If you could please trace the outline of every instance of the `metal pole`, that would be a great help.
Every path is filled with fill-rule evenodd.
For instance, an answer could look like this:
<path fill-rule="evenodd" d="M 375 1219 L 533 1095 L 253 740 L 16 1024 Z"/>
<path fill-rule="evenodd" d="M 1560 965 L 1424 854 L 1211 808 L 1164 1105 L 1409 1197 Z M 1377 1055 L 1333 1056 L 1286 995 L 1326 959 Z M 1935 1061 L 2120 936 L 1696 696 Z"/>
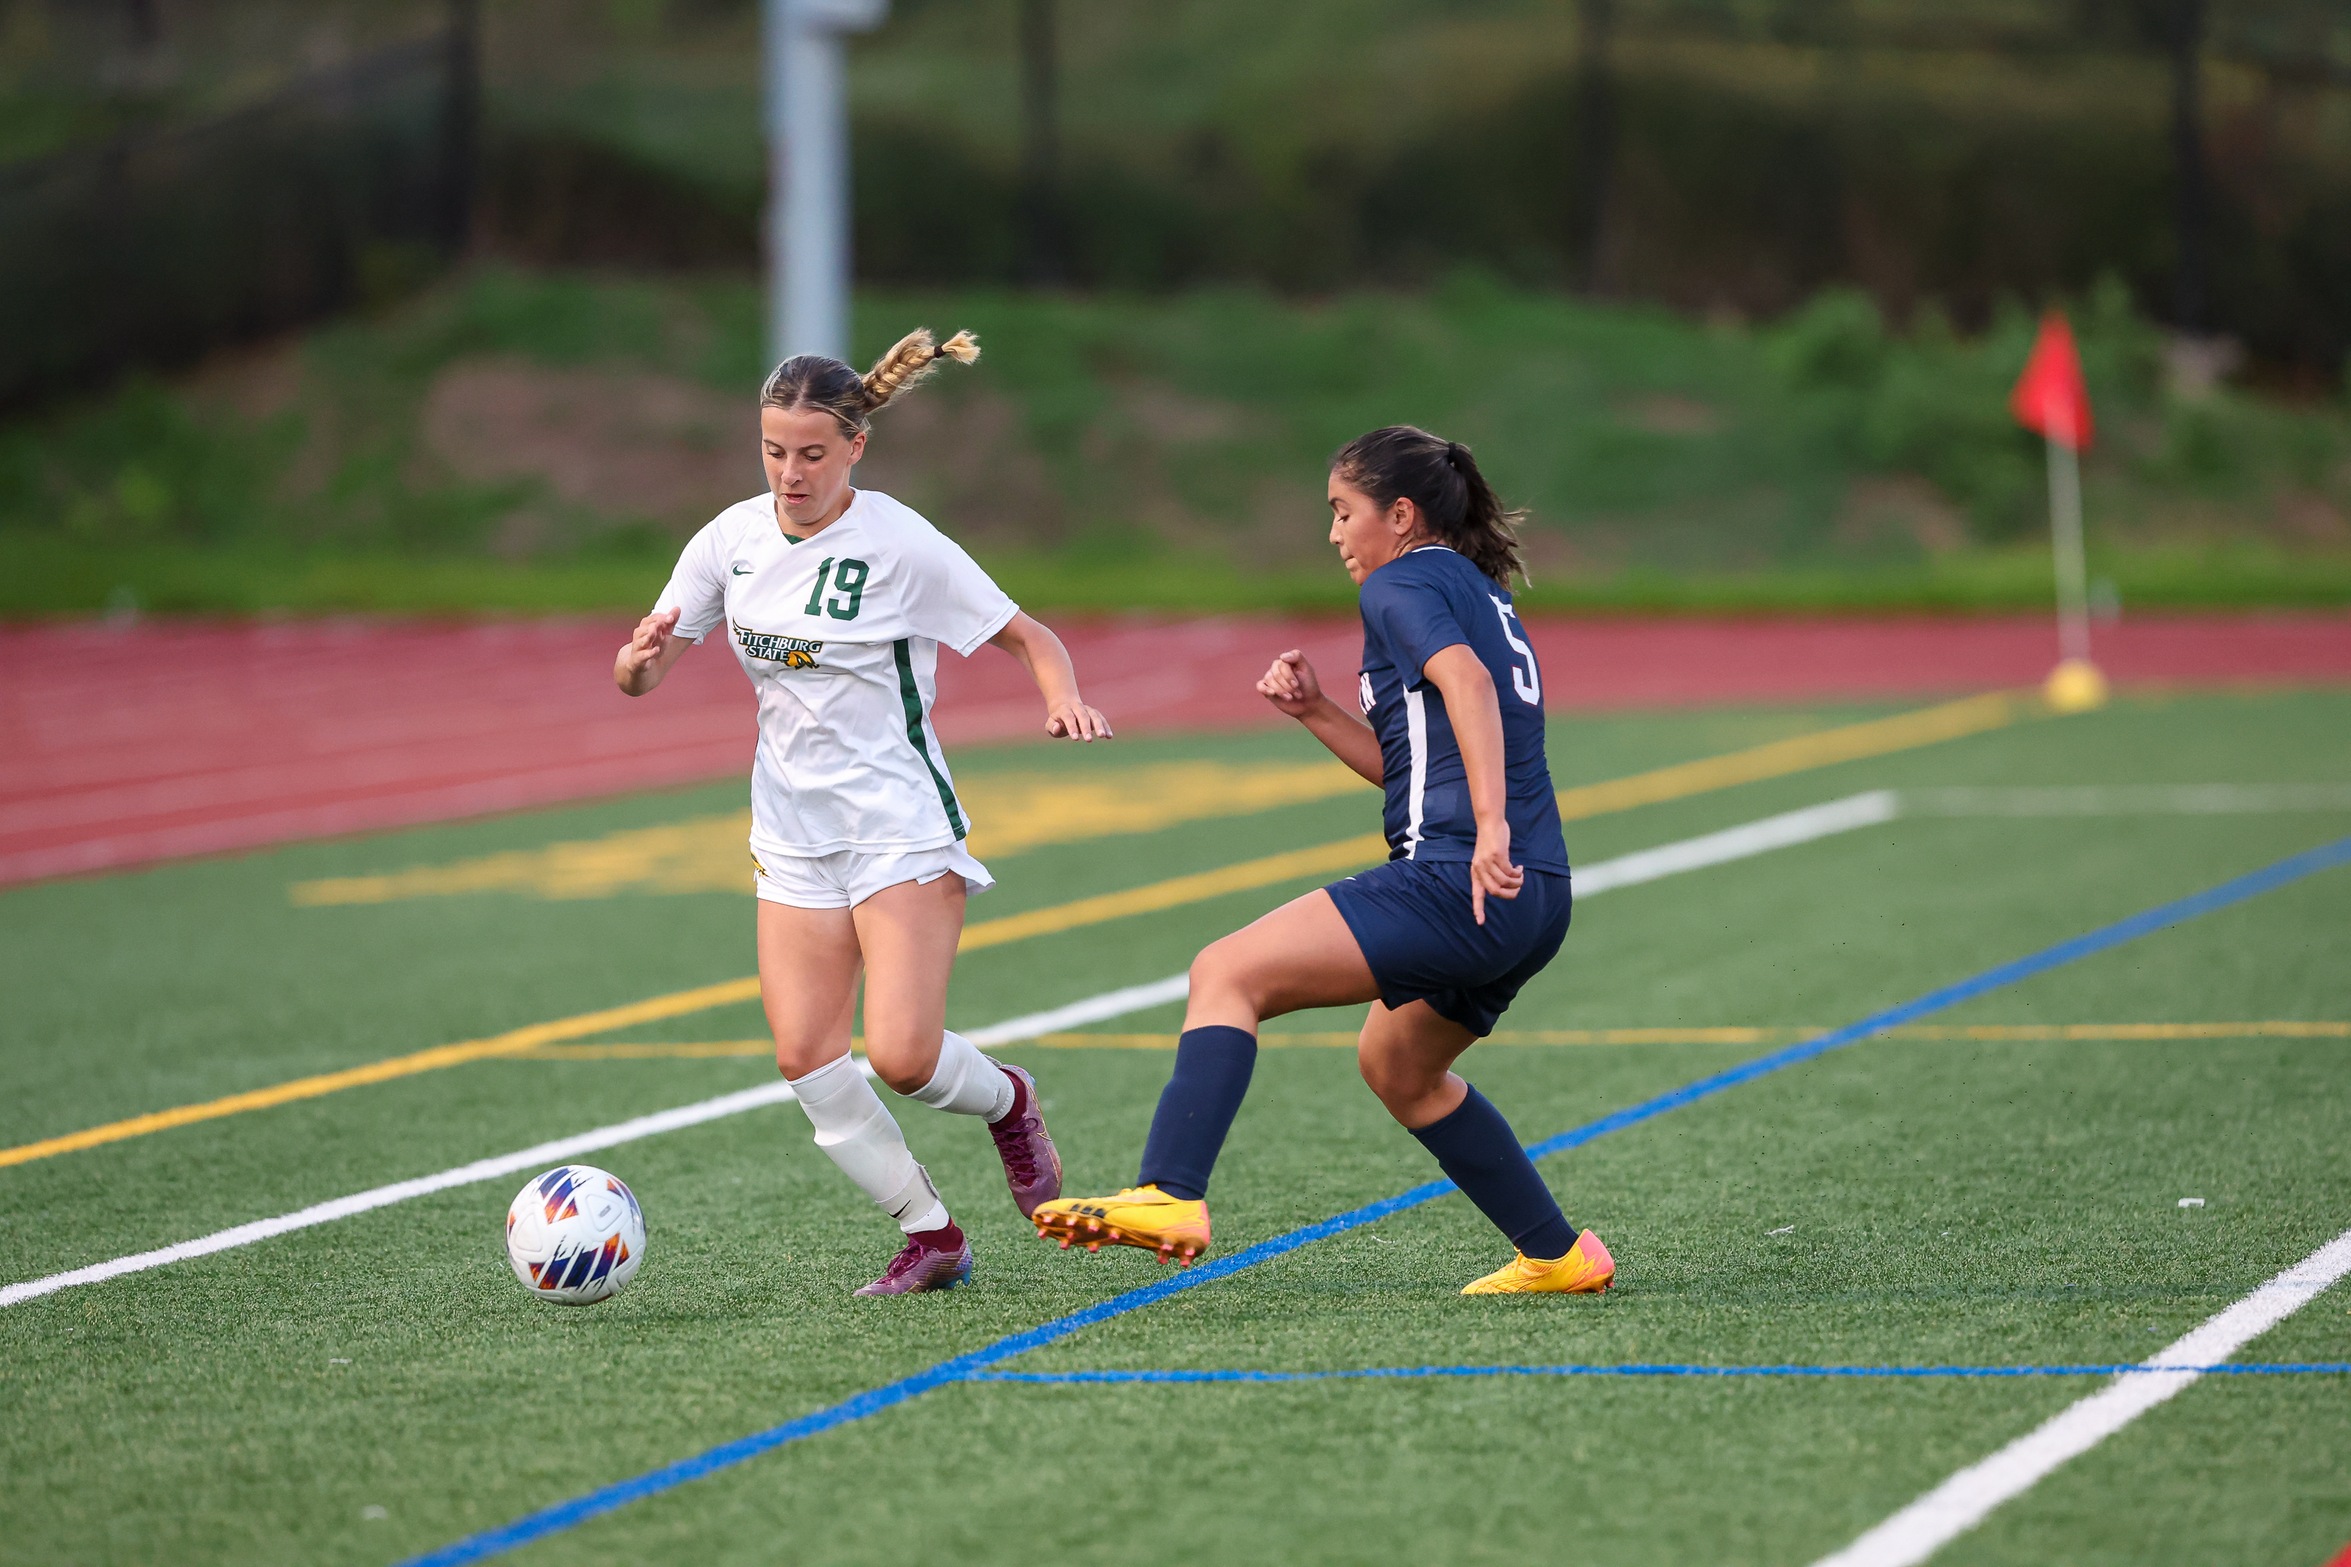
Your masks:
<path fill-rule="evenodd" d="M 1567 194 L 1568 262 L 1575 287 L 1598 294 L 1603 280 L 1603 251 L 1617 136 L 1616 84 L 1613 69 L 1614 0 L 1580 0 L 1578 11 L 1578 49 L 1575 97 L 1575 161 Z"/>
<path fill-rule="evenodd" d="M 764 245 L 767 360 L 773 365 L 788 357 L 790 336 L 785 327 L 784 303 L 788 274 L 786 241 L 790 200 L 789 163 L 790 140 L 784 88 L 792 18 L 792 0 L 762 0 L 762 37 L 765 125 L 767 144 L 768 197 L 764 217 Z"/>
<path fill-rule="evenodd" d="M 2046 440 L 2051 507 L 2061 661 L 2088 663 L 2091 651 L 2078 455 L 2070 444 L 2052 437 Z"/>
<path fill-rule="evenodd" d="M 452 252 L 462 255 L 470 243 L 477 192 L 480 109 L 480 45 L 478 0 L 449 0 L 442 129 L 442 239 Z"/>
<path fill-rule="evenodd" d="M 878 26 L 887 14 L 887 0 L 763 0 L 770 186 L 766 226 L 768 277 L 768 332 L 771 361 L 809 352 L 841 358 L 848 354 L 851 265 L 848 150 L 842 34 Z"/>
<path fill-rule="evenodd" d="M 1020 15 L 1021 92 L 1023 129 L 1020 200 L 1022 281 L 1033 287 L 1064 282 L 1059 193 L 1057 18 L 1056 0 L 1022 0 Z"/>
<path fill-rule="evenodd" d="M 2183 333 L 2200 334 L 2207 330 L 2210 216 L 2203 146 L 2203 111 L 2200 64 L 2207 23 L 2204 0 L 2173 0 L 2169 25 L 2173 78 L 2172 126 L 2174 227 L 2177 258 L 2174 285 L 2175 326 Z"/>

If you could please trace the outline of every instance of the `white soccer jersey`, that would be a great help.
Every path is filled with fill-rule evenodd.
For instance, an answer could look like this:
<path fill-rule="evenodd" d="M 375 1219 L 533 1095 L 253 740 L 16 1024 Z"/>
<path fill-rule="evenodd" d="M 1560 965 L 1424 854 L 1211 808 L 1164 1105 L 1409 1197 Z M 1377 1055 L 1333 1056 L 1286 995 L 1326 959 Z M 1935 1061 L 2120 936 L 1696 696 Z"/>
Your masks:
<path fill-rule="evenodd" d="M 817 535 L 797 542 L 780 529 L 772 495 L 763 494 L 723 510 L 689 542 L 654 611 L 681 610 L 677 632 L 696 641 L 723 626 L 758 694 L 759 733 L 752 779 L 754 854 L 803 857 L 843 851 L 906 851 L 945 846 L 970 830 L 930 720 L 940 644 L 968 657 L 1009 622 L 1017 607 L 964 550 L 913 510 L 878 492 L 857 489 L 845 514 Z"/>

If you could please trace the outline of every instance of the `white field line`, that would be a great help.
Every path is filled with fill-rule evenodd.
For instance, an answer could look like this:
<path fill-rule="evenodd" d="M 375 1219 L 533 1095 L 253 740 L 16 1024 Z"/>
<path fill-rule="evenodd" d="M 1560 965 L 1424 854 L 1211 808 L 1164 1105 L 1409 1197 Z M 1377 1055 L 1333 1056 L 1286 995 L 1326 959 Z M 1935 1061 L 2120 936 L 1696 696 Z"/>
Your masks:
<path fill-rule="evenodd" d="M 2203 1374 L 2195 1368 L 2219 1364 L 2351 1272 L 2351 1231 L 2347 1231 L 2142 1363 L 2142 1369 L 2119 1377 L 1980 1462 L 1956 1474 L 1815 1567 L 1913 1567 L 2059 1467 L 2189 1386 Z"/>
<path fill-rule="evenodd" d="M 1901 812 L 1905 815 L 2027 817 L 2150 814 L 2207 815 L 2248 814 L 2351 810 L 2351 784 L 2273 785 L 2202 784 L 2170 785 L 1909 788 L 1899 791 Z"/>
<path fill-rule="evenodd" d="M 266 1219 L 250 1222 L 195 1239 L 0 1288 L 0 1308 L 79 1285 L 92 1283 L 254 1243 L 445 1190 L 527 1170 L 535 1172 L 597 1150 L 719 1119 L 766 1105 L 791 1101 L 795 1096 L 789 1084 L 780 1081 L 637 1118 L 414 1179 L 386 1185 Z"/>
<path fill-rule="evenodd" d="M 460 1186 L 569 1161 L 583 1154 L 794 1099 L 789 1084 L 777 1082 L 652 1114 L 433 1174 L 372 1189 L 175 1244 L 36 1279 L 0 1286 L 0 1307 L 246 1245 Z M 1578 898 L 1748 856 L 1892 819 L 1895 799 L 1889 791 L 1875 791 L 1591 865 L 1574 873 Z M 1000 1046 L 1182 1000 L 1188 993 L 1188 975 L 1179 974 L 970 1031 L 966 1037 L 982 1048 Z"/>
<path fill-rule="evenodd" d="M 1578 900 L 1611 890 L 1711 866 L 1893 820 L 1899 812 L 1898 796 L 1891 790 L 1876 790 L 1754 821 L 1750 823 L 1578 868 L 1573 874 L 1574 893 Z"/>
<path fill-rule="evenodd" d="M 1890 820 L 1897 814 L 1895 795 L 1888 791 L 1873 791 L 1578 868 L 1572 874 L 1577 899 L 1691 870 L 1711 866 Z M 970 1032 L 966 1037 L 981 1047 L 1009 1044 L 1183 1000 L 1188 996 L 1188 974 L 1180 974 L 1155 982 L 1133 986 Z"/>
<path fill-rule="evenodd" d="M 1057 1008 L 1022 1016 L 1005 1022 L 969 1031 L 966 1037 L 974 1044 L 983 1048 L 1009 1044 L 1183 1000 L 1188 996 L 1188 974 L 1178 974 L 1162 980 L 1119 989 Z"/>

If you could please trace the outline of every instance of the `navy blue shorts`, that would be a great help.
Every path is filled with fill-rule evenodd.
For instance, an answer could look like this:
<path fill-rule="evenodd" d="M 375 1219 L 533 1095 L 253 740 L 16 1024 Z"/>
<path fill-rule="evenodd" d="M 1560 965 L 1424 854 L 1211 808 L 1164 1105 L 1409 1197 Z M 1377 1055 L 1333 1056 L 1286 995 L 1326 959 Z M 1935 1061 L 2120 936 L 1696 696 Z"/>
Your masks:
<path fill-rule="evenodd" d="M 1419 1000 L 1483 1038 L 1526 982 L 1547 965 L 1562 944 L 1571 920 L 1572 886 L 1568 875 L 1529 869 L 1516 899 L 1487 898 L 1483 926 L 1474 922 L 1470 897 L 1470 867 L 1466 861 L 1393 860 L 1326 888 L 1357 941 L 1390 1009 Z"/>

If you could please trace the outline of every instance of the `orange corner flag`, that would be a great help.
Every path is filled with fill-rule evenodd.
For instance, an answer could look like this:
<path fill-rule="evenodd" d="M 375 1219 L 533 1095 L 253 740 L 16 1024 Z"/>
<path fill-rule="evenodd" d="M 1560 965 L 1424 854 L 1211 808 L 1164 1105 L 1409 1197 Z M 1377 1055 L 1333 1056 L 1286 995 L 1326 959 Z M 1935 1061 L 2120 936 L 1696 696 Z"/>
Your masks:
<path fill-rule="evenodd" d="M 2093 432 L 2092 412 L 2073 335 L 2065 317 L 2054 309 L 2044 316 L 2027 363 L 2013 390 L 2010 405 L 2014 417 L 2025 427 L 2077 452 L 2090 446 Z"/>

